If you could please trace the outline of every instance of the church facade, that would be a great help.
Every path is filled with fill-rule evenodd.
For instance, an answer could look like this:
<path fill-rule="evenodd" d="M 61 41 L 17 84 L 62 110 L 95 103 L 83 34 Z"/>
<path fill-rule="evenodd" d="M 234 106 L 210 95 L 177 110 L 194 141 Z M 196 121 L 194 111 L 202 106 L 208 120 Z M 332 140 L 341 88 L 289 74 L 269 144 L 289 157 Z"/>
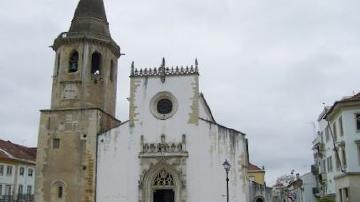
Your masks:
<path fill-rule="evenodd" d="M 53 47 L 56 57 L 53 77 L 51 109 L 41 111 L 38 145 L 35 202 L 86 202 L 90 201 L 109 202 L 174 202 L 225 201 L 227 193 L 223 163 L 226 159 L 231 165 L 229 173 L 229 200 L 235 202 L 248 202 L 248 182 L 247 175 L 248 157 L 246 136 L 241 132 L 221 125 L 216 122 L 204 97 L 199 90 L 199 69 L 197 60 L 194 65 L 183 67 L 168 67 L 164 59 L 158 68 L 137 68 L 132 64 L 130 75 L 129 120 L 121 122 L 115 118 L 117 73 L 117 60 L 121 55 L 120 48 L 111 37 L 102 0 L 80 0 L 69 31 L 61 34 L 55 39 Z"/>

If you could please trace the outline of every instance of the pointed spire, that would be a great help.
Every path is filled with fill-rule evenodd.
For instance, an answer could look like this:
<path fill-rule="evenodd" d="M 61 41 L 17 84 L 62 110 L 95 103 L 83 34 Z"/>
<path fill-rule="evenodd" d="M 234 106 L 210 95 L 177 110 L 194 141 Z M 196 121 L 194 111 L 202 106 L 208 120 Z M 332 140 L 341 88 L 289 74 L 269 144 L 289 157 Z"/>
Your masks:
<path fill-rule="evenodd" d="M 161 67 L 165 67 L 165 58 L 163 56 L 162 61 Z"/>
<path fill-rule="evenodd" d="M 160 75 L 160 78 L 162 83 L 166 82 L 165 81 L 166 74 L 165 71 L 165 64 L 166 66 L 165 62 L 165 58 L 163 56 L 162 61 L 162 63 L 159 69 L 160 73 L 159 71 Z"/>
<path fill-rule="evenodd" d="M 103 0 L 80 0 L 76 9 L 72 22 L 69 33 L 80 33 L 82 34 L 93 35 L 110 40 L 111 38 L 108 24 L 105 9 Z"/>
<path fill-rule="evenodd" d="M 134 61 L 132 61 L 131 66 L 131 76 L 133 76 L 135 74 L 134 69 Z"/>
<path fill-rule="evenodd" d="M 195 58 L 195 72 L 198 72 L 198 60 L 199 59 Z"/>

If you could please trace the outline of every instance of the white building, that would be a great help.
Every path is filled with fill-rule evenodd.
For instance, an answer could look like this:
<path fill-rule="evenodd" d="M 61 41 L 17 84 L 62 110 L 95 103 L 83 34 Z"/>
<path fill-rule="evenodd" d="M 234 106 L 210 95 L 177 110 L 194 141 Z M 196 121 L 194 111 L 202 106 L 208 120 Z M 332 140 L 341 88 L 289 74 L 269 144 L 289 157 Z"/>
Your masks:
<path fill-rule="evenodd" d="M 229 187 L 230 201 L 241 202 L 248 200 L 248 186 L 246 177 L 247 169 L 247 152 L 245 134 L 223 126 L 216 123 L 204 98 L 199 92 L 199 77 L 197 63 L 193 66 L 184 68 L 167 68 L 164 61 L 160 68 L 136 70 L 132 67 L 129 104 L 129 119 L 120 126 L 98 136 L 97 177 L 97 200 L 103 202 L 122 201 L 156 202 L 165 201 L 174 202 L 225 201 L 226 194 L 225 173 L 222 163 L 227 159 L 232 166 L 229 173 Z"/>
<path fill-rule="evenodd" d="M 14 200 L 21 201 L 32 200 L 34 192 L 35 164 L 36 148 L 30 148 L 15 144 L 14 144 L 9 141 L 0 140 L 0 201 L 9 201 Z"/>
<path fill-rule="evenodd" d="M 320 116 L 318 121 L 319 125 L 319 133 L 314 145 L 315 153 L 319 153 L 316 159 L 316 162 L 320 162 L 318 180 L 320 184 L 321 197 L 330 196 L 336 197 L 336 202 L 356 201 L 360 201 L 360 193 L 357 191 L 360 190 L 360 94 L 357 94 L 351 97 L 346 97 L 339 101 L 335 102 L 333 106 L 326 108 Z"/>
<path fill-rule="evenodd" d="M 300 177 L 303 183 L 301 191 L 302 195 L 302 202 L 316 202 L 317 200 L 314 194 L 314 189 L 316 189 L 316 180 L 314 175 L 310 172 L 305 174 Z"/>

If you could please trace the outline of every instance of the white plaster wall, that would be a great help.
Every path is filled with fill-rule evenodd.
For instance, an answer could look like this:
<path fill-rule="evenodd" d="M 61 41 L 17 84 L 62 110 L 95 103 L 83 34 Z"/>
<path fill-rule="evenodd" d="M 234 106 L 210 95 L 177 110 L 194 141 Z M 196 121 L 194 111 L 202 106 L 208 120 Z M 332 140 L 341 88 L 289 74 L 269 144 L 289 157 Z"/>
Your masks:
<path fill-rule="evenodd" d="M 101 135 L 98 138 L 97 183 L 97 200 L 104 202 L 138 202 L 138 184 L 140 173 L 140 162 L 138 157 L 140 150 L 140 136 L 144 135 L 144 142 L 160 142 L 161 135 L 165 133 L 167 142 L 181 142 L 182 134 L 186 134 L 187 149 L 189 156 L 186 163 L 186 177 L 187 202 L 211 201 L 224 201 L 226 193 L 225 174 L 222 164 L 227 158 L 232 165 L 230 176 L 230 201 L 237 202 L 247 201 L 248 186 L 245 177 L 246 169 L 241 165 L 245 165 L 245 142 L 243 136 L 233 131 L 205 121 L 199 121 L 198 125 L 188 123 L 192 108 L 194 94 L 198 95 L 198 91 L 194 91 L 194 83 L 196 83 L 196 75 L 189 76 L 167 77 L 164 85 L 159 78 L 140 79 L 135 94 L 136 120 L 134 127 L 130 127 L 128 122 L 119 127 Z M 166 120 L 158 120 L 150 113 L 150 99 L 161 90 L 170 92 L 177 98 L 178 109 L 174 116 Z"/>
<path fill-rule="evenodd" d="M 315 176 L 310 172 L 311 173 L 304 174 L 301 178 L 303 181 L 303 186 L 302 197 L 303 201 L 301 202 L 316 202 L 317 200 L 312 192 L 312 188 L 315 187 L 316 187 L 316 183 Z"/>
<path fill-rule="evenodd" d="M 355 142 L 356 140 L 360 140 L 360 131 L 357 131 L 356 126 L 355 115 L 356 113 L 360 113 L 360 109 L 350 109 L 342 112 L 344 131 L 344 136 L 340 139 L 345 141 L 345 147 L 347 162 L 347 172 L 360 172 L 360 168 L 359 155 L 357 145 Z"/>

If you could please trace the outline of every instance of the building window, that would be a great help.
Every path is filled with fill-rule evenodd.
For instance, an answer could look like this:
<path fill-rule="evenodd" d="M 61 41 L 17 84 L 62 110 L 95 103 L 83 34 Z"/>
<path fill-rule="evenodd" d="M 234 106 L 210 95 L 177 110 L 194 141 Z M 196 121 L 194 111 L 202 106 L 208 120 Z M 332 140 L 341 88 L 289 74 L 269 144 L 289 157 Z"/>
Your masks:
<path fill-rule="evenodd" d="M 63 198 L 63 186 L 58 186 L 58 193 L 57 194 L 58 198 Z"/>
<path fill-rule="evenodd" d="M 360 166 L 360 144 L 357 144 L 358 152 L 358 162 Z"/>
<path fill-rule="evenodd" d="M 25 171 L 24 167 L 20 167 L 19 174 L 21 176 L 25 175 L 24 174 L 24 169 Z"/>
<path fill-rule="evenodd" d="M 57 54 L 56 64 L 55 69 L 55 76 L 58 76 L 60 67 L 60 61 L 61 55 L 59 54 L 61 53 Z"/>
<path fill-rule="evenodd" d="M 101 73 L 101 54 L 97 52 L 95 52 L 92 54 L 91 67 L 91 73 L 94 75 L 100 75 Z"/>
<path fill-rule="evenodd" d="M 58 201 L 60 199 L 64 199 L 66 197 L 65 186 L 63 182 L 59 181 L 58 181 L 53 184 L 52 183 L 51 192 L 51 197 L 53 201 Z"/>
<path fill-rule="evenodd" d="M 344 135 L 343 124 L 342 117 L 340 117 L 339 120 L 340 134 L 340 136 L 343 136 Z"/>
<path fill-rule="evenodd" d="M 342 152 L 342 157 L 344 169 L 345 168 L 347 167 L 347 163 L 346 156 L 345 148 L 344 148 L 340 151 L 342 151 L 341 154 Z"/>
<path fill-rule="evenodd" d="M 115 69 L 113 60 L 111 60 L 110 65 L 110 81 L 113 81 L 114 77 L 113 79 L 114 75 L 114 69 Z"/>
<path fill-rule="evenodd" d="M 20 184 L 18 187 L 18 194 L 23 194 L 23 185 Z"/>
<path fill-rule="evenodd" d="M 333 125 L 333 134 L 334 138 L 333 136 L 335 142 L 336 140 L 337 142 L 337 132 L 336 121 Z"/>
<path fill-rule="evenodd" d="M 30 195 L 32 194 L 32 187 L 33 186 L 29 185 L 27 187 L 27 194 Z"/>
<path fill-rule="evenodd" d="M 349 198 L 349 193 L 348 188 L 344 188 L 344 192 L 345 198 L 346 201 L 350 201 Z"/>
<path fill-rule="evenodd" d="M 329 140 L 329 128 L 327 125 L 325 129 L 325 134 L 326 142 L 330 141 Z"/>
<path fill-rule="evenodd" d="M 11 176 L 12 174 L 12 166 L 7 166 L 6 174 L 7 176 Z"/>
<path fill-rule="evenodd" d="M 60 139 L 58 138 L 54 138 L 53 141 L 53 149 L 59 149 L 60 147 Z"/>
<path fill-rule="evenodd" d="M 340 160 L 338 156 L 338 155 L 335 154 L 336 163 L 336 167 L 339 172 L 341 165 Z"/>
<path fill-rule="evenodd" d="M 33 169 L 29 168 L 28 171 L 28 176 L 33 176 Z"/>
<path fill-rule="evenodd" d="M 78 68 L 79 55 L 77 51 L 74 51 L 71 55 L 69 59 L 69 63 L 68 72 L 70 73 L 77 72 Z"/>
<path fill-rule="evenodd" d="M 11 194 L 11 185 L 5 185 L 5 191 L 4 195 L 10 196 Z"/>
<path fill-rule="evenodd" d="M 360 130 L 360 114 L 355 114 L 356 120 L 356 128 L 359 132 Z"/>
<path fill-rule="evenodd" d="M 0 165 L 0 176 L 3 176 L 4 172 L 4 165 Z"/>
<path fill-rule="evenodd" d="M 338 190 L 340 202 L 344 202 L 343 201 L 342 189 L 340 189 Z"/>
<path fill-rule="evenodd" d="M 333 171 L 332 156 L 331 156 L 329 157 L 328 157 L 326 161 L 327 161 L 327 166 L 328 172 L 332 172 Z"/>
<path fill-rule="evenodd" d="M 0 196 L 2 196 L 2 184 L 0 184 Z"/>

